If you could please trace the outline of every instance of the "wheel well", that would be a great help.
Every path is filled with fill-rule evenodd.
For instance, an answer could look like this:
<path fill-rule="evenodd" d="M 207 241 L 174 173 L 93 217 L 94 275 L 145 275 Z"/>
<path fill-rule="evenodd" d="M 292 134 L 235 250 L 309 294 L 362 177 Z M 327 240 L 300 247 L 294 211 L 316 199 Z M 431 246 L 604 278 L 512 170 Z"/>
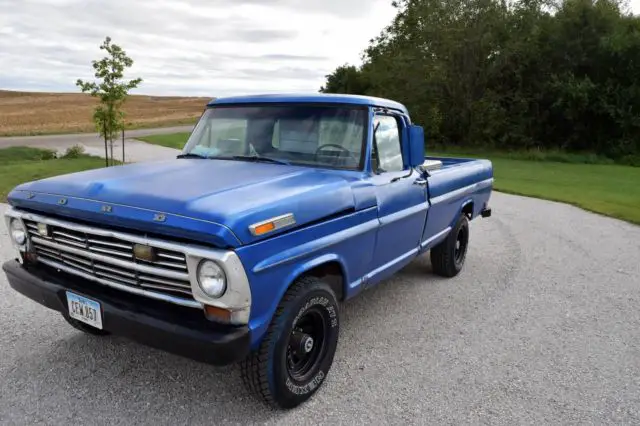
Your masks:
<path fill-rule="evenodd" d="M 470 202 L 465 205 L 464 205 L 462 209 L 462 213 L 466 215 L 469 218 L 467 219 L 472 219 L 473 215 L 473 209 L 474 205 L 473 202 Z"/>
<path fill-rule="evenodd" d="M 339 301 L 342 301 L 344 296 L 344 274 L 340 263 L 336 261 L 331 261 L 315 267 L 305 272 L 302 276 L 313 276 L 323 280 L 330 285 L 336 296 Z"/>

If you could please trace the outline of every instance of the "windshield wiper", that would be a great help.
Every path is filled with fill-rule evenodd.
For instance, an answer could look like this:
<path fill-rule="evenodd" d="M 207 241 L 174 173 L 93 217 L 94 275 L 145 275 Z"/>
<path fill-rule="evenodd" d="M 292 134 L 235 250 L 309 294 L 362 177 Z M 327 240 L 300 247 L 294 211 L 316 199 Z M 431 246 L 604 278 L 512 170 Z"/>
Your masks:
<path fill-rule="evenodd" d="M 209 157 L 197 154 L 191 153 L 187 153 L 185 154 L 181 154 L 177 156 L 178 159 L 189 158 L 193 158 L 208 159 Z"/>
<path fill-rule="evenodd" d="M 245 160 L 257 162 L 265 162 L 284 165 L 290 165 L 290 163 L 286 161 L 272 158 L 255 155 L 235 155 L 231 158 L 239 160 Z"/>

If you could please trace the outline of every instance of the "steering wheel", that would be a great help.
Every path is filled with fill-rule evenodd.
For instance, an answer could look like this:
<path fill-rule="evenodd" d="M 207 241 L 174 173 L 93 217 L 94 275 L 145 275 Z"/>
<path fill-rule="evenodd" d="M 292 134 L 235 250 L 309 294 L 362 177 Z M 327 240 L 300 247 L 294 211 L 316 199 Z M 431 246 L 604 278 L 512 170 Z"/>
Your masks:
<path fill-rule="evenodd" d="M 334 144 L 328 143 L 330 144 L 324 144 L 318 147 L 315 153 L 315 157 L 317 158 L 318 154 L 325 148 L 336 148 L 344 153 L 346 153 L 348 157 L 349 157 L 357 163 L 358 159 L 354 156 L 352 152 L 340 145 Z M 339 156 L 342 157 L 342 155 Z"/>

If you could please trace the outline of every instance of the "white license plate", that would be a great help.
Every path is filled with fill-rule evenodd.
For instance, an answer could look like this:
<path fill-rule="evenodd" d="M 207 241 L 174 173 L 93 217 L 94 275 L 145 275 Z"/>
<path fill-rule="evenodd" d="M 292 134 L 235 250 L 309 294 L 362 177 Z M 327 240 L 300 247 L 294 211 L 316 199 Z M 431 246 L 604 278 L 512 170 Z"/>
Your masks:
<path fill-rule="evenodd" d="M 66 293 L 70 317 L 83 322 L 99 329 L 102 329 L 102 316 L 100 303 L 67 291 Z"/>

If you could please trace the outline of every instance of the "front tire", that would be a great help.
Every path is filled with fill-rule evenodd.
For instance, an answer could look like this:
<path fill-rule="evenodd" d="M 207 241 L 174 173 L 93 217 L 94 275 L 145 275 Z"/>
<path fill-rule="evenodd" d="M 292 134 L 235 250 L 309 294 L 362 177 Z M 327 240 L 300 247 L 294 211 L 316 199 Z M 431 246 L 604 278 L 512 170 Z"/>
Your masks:
<path fill-rule="evenodd" d="M 469 225 L 467 216 L 463 213 L 459 218 L 455 226 L 445 240 L 432 249 L 430 254 L 433 271 L 438 275 L 446 277 L 454 277 L 461 271 L 465 260 L 468 247 L 469 237 Z"/>
<path fill-rule="evenodd" d="M 297 280 L 285 294 L 258 349 L 250 354 L 240 364 L 243 382 L 249 391 L 267 404 L 275 408 L 289 409 L 297 406 L 309 399 L 319 388 L 326 378 L 332 364 L 338 341 L 339 327 L 338 305 L 336 297 L 330 286 L 316 277 L 304 277 Z"/>

